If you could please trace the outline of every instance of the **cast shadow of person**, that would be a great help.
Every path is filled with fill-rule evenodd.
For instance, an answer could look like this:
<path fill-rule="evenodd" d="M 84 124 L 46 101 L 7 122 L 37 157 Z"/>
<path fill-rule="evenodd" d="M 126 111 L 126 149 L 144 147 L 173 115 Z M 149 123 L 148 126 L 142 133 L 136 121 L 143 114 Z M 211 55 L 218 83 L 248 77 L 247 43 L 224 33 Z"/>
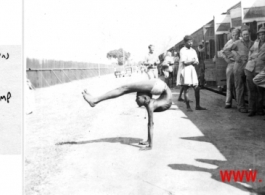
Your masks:
<path fill-rule="evenodd" d="M 111 138 L 103 138 L 94 140 L 82 141 L 69 141 L 56 143 L 56 145 L 77 145 L 86 144 L 99 143 L 103 142 L 112 143 L 118 143 L 135 147 L 140 148 L 142 147 L 140 145 L 136 145 L 143 140 L 139 138 L 123 137 L 113 137 Z"/>
<path fill-rule="evenodd" d="M 220 171 L 224 171 L 223 167 L 227 167 L 226 165 L 227 161 L 210 160 L 200 159 L 196 159 L 197 161 L 205 163 L 213 164 L 219 167 L 216 169 L 212 169 L 200 167 L 192 165 L 184 164 L 171 164 L 167 165 L 172 169 L 174 170 L 187 171 L 191 171 L 206 172 L 211 174 L 211 178 L 219 182 L 223 182 L 220 175 Z M 265 186 L 263 187 L 258 187 L 254 189 L 251 185 L 247 185 L 233 181 L 231 178 L 230 182 L 224 182 L 227 184 L 240 189 L 243 191 L 250 192 L 250 195 L 265 195 Z M 241 182 L 245 182 L 247 181 L 243 181 Z"/>
<path fill-rule="evenodd" d="M 231 185 L 244 191 L 259 195 L 265 195 L 265 145 L 264 136 L 265 138 L 264 123 L 261 117 L 251 118 L 239 113 L 236 109 L 226 110 L 222 107 L 220 105 L 219 99 L 212 99 L 204 97 L 204 101 L 209 110 L 201 112 L 202 111 L 187 112 L 185 107 L 177 106 L 187 115 L 182 119 L 190 120 L 204 136 L 187 137 L 181 138 L 190 141 L 208 142 L 215 146 L 218 151 L 225 157 L 226 161 L 206 159 L 196 159 L 196 161 L 216 165 L 217 169 L 208 169 L 186 164 L 170 164 L 168 166 L 175 170 L 192 171 L 199 171 L 208 172 L 212 175 L 212 179 L 222 182 L 220 175 L 220 171 L 229 170 L 257 170 L 256 182 L 248 182 L 244 180 L 240 183 L 236 182 L 227 182 L 226 184 Z M 177 105 L 182 105 L 183 103 L 177 101 Z"/>

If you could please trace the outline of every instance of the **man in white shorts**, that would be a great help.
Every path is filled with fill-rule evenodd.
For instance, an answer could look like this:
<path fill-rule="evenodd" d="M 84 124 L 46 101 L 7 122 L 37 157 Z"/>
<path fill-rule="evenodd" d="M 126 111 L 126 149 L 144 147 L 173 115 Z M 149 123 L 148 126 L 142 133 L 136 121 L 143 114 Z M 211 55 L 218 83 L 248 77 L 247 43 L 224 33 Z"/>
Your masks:
<path fill-rule="evenodd" d="M 201 107 L 200 104 L 200 89 L 197 74 L 195 69 L 194 66 L 198 66 L 199 63 L 196 51 L 192 48 L 193 43 L 192 38 L 192 37 L 188 35 L 184 37 L 184 41 L 185 45 L 180 51 L 180 59 L 178 72 L 177 81 L 177 85 L 181 85 L 183 87 L 184 93 L 185 102 L 187 106 L 187 111 L 193 111 L 190 106 L 188 98 L 188 90 L 190 87 L 194 88 L 196 104 L 195 110 L 206 110 L 206 108 Z"/>

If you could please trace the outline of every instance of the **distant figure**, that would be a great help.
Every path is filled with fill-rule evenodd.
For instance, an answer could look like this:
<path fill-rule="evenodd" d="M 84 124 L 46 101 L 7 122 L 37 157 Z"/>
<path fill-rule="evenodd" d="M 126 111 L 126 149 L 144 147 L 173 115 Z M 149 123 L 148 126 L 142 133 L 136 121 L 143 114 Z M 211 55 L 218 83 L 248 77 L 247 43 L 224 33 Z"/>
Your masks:
<path fill-rule="evenodd" d="M 89 104 L 92 107 L 99 103 L 110 99 L 119 97 L 126 94 L 137 92 L 136 103 L 140 106 L 144 106 L 148 113 L 148 139 L 144 142 L 139 143 L 147 146 L 140 150 L 148 150 L 152 149 L 153 143 L 153 130 L 154 126 L 153 119 L 153 112 L 160 112 L 165 111 L 171 107 L 172 103 L 172 95 L 171 91 L 166 84 L 162 80 L 158 79 L 151 79 L 125 85 L 110 91 L 100 96 L 96 97 L 91 96 L 86 90 L 82 93 L 84 98 Z M 152 99 L 152 95 L 160 95 L 159 99 Z"/>
<path fill-rule="evenodd" d="M 153 45 L 149 45 L 148 47 L 149 51 L 148 55 L 146 56 L 144 60 L 144 64 L 147 68 L 147 73 L 149 77 L 149 79 L 159 78 L 158 77 L 158 70 L 157 66 L 159 65 L 160 61 L 158 57 L 154 52 L 154 47 Z"/>
<path fill-rule="evenodd" d="M 190 106 L 188 98 L 188 89 L 193 86 L 195 93 L 196 105 L 195 109 L 198 110 L 206 110 L 206 108 L 201 107 L 200 104 L 200 89 L 199 85 L 196 71 L 194 67 L 198 65 L 199 63 L 196 51 L 192 48 L 193 43 L 192 38 L 191 36 L 185 36 L 184 39 L 185 46 L 180 50 L 180 62 L 178 71 L 177 84 L 177 85 L 181 85 L 183 87 L 185 102 L 187 106 L 187 111 L 193 111 Z"/>
<path fill-rule="evenodd" d="M 172 67 L 174 63 L 174 57 L 173 59 L 172 55 L 170 51 L 167 51 L 164 61 L 162 63 L 162 69 L 163 75 L 165 79 L 165 81 L 169 87 L 171 87 L 170 80 L 171 78 L 172 80 L 173 67 Z"/>
<path fill-rule="evenodd" d="M 180 57 L 179 58 L 179 53 L 176 51 L 174 51 L 174 56 L 173 54 L 174 59 L 174 63 L 172 67 L 173 67 L 173 80 L 176 81 L 177 77 L 176 79 L 177 75 L 178 69 Z"/>

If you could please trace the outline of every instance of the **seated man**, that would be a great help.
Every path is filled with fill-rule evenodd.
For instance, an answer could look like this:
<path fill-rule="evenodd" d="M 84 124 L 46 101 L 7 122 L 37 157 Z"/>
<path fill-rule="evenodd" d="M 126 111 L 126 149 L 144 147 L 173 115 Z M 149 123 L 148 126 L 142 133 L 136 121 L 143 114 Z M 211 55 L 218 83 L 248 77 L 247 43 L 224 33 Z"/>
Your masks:
<path fill-rule="evenodd" d="M 147 147 L 140 149 L 142 150 L 148 150 L 152 149 L 153 143 L 153 125 L 154 127 L 153 118 L 153 112 L 161 112 L 166 110 L 170 108 L 172 104 L 172 95 L 171 91 L 168 87 L 162 80 L 158 79 L 154 79 L 152 80 L 146 80 L 125 85 L 118 88 L 110 91 L 98 97 L 94 97 L 89 94 L 86 90 L 82 93 L 84 98 L 89 104 L 92 107 L 101 102 L 109 99 L 116 98 L 125 94 L 137 92 L 136 103 L 140 106 L 144 106 L 148 113 L 148 138 L 146 142 L 139 142 Z M 160 95 L 159 99 L 152 99 L 152 95 Z"/>

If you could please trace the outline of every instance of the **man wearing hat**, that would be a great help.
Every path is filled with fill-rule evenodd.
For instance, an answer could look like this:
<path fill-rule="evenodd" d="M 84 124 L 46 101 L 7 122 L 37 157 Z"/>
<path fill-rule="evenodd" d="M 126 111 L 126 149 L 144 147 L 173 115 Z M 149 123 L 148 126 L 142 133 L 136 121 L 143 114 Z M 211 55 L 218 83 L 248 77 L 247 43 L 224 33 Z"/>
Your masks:
<path fill-rule="evenodd" d="M 245 27 L 241 29 L 242 39 L 240 40 L 235 41 L 232 45 L 224 49 L 223 54 L 229 59 L 234 60 L 235 58 L 235 63 L 233 68 L 234 78 L 235 87 L 236 91 L 237 105 L 238 111 L 242 113 L 247 113 L 248 111 L 246 108 L 244 96 L 245 96 L 245 81 L 246 75 L 245 77 L 244 69 L 246 65 L 247 64 L 249 51 L 253 44 L 253 41 L 250 40 L 250 36 L 249 29 Z"/>
<path fill-rule="evenodd" d="M 261 115 L 265 114 L 263 110 L 264 94 L 264 89 L 260 87 L 265 87 L 265 78 L 264 74 L 265 68 L 265 27 L 263 27 L 259 29 L 258 34 L 258 38 L 250 50 L 251 53 L 246 67 L 245 70 L 247 77 L 247 85 L 249 93 L 248 95 L 249 107 L 251 110 L 249 116 L 253 116 L 257 114 Z"/>
<path fill-rule="evenodd" d="M 195 93 L 196 106 L 195 109 L 198 110 L 206 110 L 206 109 L 200 106 L 200 88 L 199 86 L 197 74 L 195 69 L 194 66 L 198 66 L 199 63 L 196 51 L 192 48 L 193 43 L 192 38 L 192 37 L 188 35 L 184 37 L 184 41 L 185 45 L 180 51 L 180 57 L 178 73 L 177 80 L 177 85 L 181 85 L 183 87 L 185 102 L 187 106 L 187 111 L 192 111 L 192 110 L 189 103 L 188 96 L 188 89 L 193 86 Z"/>

